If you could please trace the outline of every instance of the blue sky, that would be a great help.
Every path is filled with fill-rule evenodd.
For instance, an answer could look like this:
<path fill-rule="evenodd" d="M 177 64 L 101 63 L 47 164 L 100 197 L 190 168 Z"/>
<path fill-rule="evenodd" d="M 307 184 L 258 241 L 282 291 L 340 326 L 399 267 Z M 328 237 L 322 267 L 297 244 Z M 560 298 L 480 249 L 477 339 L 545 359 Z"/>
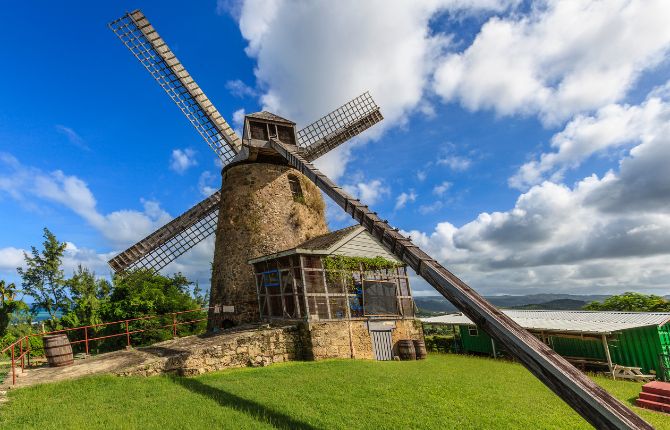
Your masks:
<path fill-rule="evenodd" d="M 0 38 L 3 62 L 0 118 L 0 278 L 17 281 L 15 267 L 21 263 L 21 251 L 39 243 L 45 225 L 70 245 L 66 260 L 67 271 L 80 262 L 107 276 L 106 260 L 192 205 L 219 185 L 219 170 L 212 152 L 162 90 L 105 25 L 128 10 L 141 8 L 221 113 L 233 124 L 242 114 L 265 108 L 306 124 L 368 89 L 387 117 L 382 124 L 319 161 L 319 167 L 374 208 L 478 290 L 486 294 L 551 292 L 614 293 L 632 289 L 667 294 L 670 286 L 670 179 L 663 163 L 670 160 L 668 149 L 670 32 L 662 18 L 669 13 L 666 2 L 618 2 L 527 3 L 503 0 L 398 2 L 302 2 L 262 0 L 197 2 L 186 7 L 176 2 L 67 2 L 34 6 L 16 3 L 5 6 Z M 206 285 L 213 244 L 209 240 L 171 266 Z M 329 224 L 336 229 L 350 223 L 336 208 L 329 207 Z M 414 288 L 423 295 L 431 292 L 418 278 Z"/>

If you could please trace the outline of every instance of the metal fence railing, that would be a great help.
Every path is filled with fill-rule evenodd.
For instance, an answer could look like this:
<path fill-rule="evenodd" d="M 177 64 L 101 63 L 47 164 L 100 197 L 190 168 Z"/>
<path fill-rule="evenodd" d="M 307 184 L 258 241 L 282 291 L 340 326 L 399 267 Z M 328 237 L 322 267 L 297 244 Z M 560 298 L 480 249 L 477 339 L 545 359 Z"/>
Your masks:
<path fill-rule="evenodd" d="M 83 345 L 85 354 L 90 356 L 90 346 L 92 342 L 121 337 L 125 337 L 125 342 L 110 345 L 109 351 L 113 350 L 117 345 L 132 346 L 132 335 L 154 330 L 169 329 L 173 338 L 178 337 L 178 327 L 188 324 L 194 324 L 208 320 L 207 314 L 202 317 L 197 316 L 209 310 L 209 306 L 202 308 L 164 314 L 148 316 L 103 323 L 25 335 L 20 338 L 0 351 L 0 356 L 7 355 L 11 357 L 11 369 L 12 385 L 16 385 L 16 375 L 17 367 L 20 367 L 22 374 L 26 367 L 30 367 L 31 338 L 43 338 L 44 336 L 65 333 L 76 340 L 70 340 L 71 345 Z M 141 322 L 158 321 L 157 325 L 137 325 Z M 196 314 L 194 319 L 183 318 L 189 314 Z M 122 330 L 113 330 L 118 325 Z"/>

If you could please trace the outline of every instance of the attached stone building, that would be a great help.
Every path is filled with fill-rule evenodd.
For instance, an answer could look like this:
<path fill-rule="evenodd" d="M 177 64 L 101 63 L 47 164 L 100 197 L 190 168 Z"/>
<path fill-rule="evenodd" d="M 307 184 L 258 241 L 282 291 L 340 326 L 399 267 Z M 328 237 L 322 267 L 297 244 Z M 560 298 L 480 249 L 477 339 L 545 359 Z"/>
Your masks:
<path fill-rule="evenodd" d="M 387 360 L 398 354 L 397 342 L 402 339 L 422 339 L 421 323 L 415 318 L 415 309 L 405 265 L 391 254 L 360 226 L 353 226 L 307 240 L 293 248 L 252 259 L 248 262 L 253 265 L 256 281 L 259 314 L 262 320 L 273 322 L 297 322 L 300 328 L 304 354 L 310 359 L 335 358 L 359 358 Z"/>

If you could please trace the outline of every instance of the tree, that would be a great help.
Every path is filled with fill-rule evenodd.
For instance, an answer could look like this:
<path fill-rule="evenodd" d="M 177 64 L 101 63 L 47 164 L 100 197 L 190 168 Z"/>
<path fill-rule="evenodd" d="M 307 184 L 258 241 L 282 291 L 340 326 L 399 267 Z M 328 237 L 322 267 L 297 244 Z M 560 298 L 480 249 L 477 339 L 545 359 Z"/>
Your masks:
<path fill-rule="evenodd" d="M 50 319 L 48 323 L 52 329 L 56 329 L 58 325 L 58 312 L 67 312 L 69 302 L 61 265 L 66 244 L 59 242 L 53 233 L 44 227 L 44 235 L 43 250 L 41 254 L 35 247 L 31 247 L 31 256 L 25 253 L 26 269 L 18 268 L 17 270 L 22 279 L 23 292 L 34 299 L 32 306 L 33 312 L 43 308 L 49 315 Z"/>
<path fill-rule="evenodd" d="M 4 280 L 0 280 L 0 337 L 2 337 L 5 333 L 9 324 L 11 315 L 16 311 L 21 309 L 23 304 L 25 308 L 25 304 L 20 300 L 16 300 L 17 289 L 14 283 L 7 284 Z"/>
<path fill-rule="evenodd" d="M 79 265 L 72 277 L 65 282 L 70 294 L 71 304 L 71 308 L 69 312 L 62 317 L 62 321 L 67 325 L 71 327 L 75 327 L 83 325 L 92 325 L 102 323 L 101 312 L 103 301 L 107 299 L 111 290 L 111 285 L 106 279 L 97 279 L 94 272 Z"/>
<path fill-rule="evenodd" d="M 670 311 L 670 302 L 661 296 L 653 295 L 649 295 L 633 292 L 626 292 L 620 295 L 615 295 L 608 298 L 601 303 L 596 301 L 587 304 L 584 308 L 585 310 L 608 311 L 624 311 L 647 312 L 666 312 Z"/>

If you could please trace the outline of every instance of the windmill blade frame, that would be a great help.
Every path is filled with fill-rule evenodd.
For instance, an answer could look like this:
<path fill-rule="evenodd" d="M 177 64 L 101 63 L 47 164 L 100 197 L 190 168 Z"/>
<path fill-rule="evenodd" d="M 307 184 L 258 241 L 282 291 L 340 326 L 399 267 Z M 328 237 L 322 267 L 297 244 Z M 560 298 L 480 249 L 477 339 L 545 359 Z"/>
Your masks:
<path fill-rule="evenodd" d="M 216 231 L 221 193 L 217 191 L 162 227 L 108 261 L 109 266 L 117 273 L 141 267 L 158 271 L 205 239 Z"/>
<path fill-rule="evenodd" d="M 139 9 L 124 15 L 108 24 L 108 26 L 149 72 L 186 116 L 194 127 L 225 165 L 232 159 L 241 148 L 241 140 L 211 102 L 148 20 Z"/>
<path fill-rule="evenodd" d="M 304 159 L 312 161 L 328 152 L 371 127 L 383 119 L 380 109 L 372 98 L 369 92 L 365 92 L 297 132 L 298 146 L 302 148 Z"/>
<path fill-rule="evenodd" d="M 339 187 L 302 156 L 297 148 L 286 145 L 276 139 L 271 139 L 271 146 L 293 167 L 307 177 L 347 213 L 377 239 L 383 246 L 413 269 L 441 294 L 494 339 L 506 347 L 526 368 L 584 418 L 597 428 L 620 429 L 654 429 L 649 424 L 543 343 L 487 301 L 461 280 L 379 217 L 366 206 Z"/>

